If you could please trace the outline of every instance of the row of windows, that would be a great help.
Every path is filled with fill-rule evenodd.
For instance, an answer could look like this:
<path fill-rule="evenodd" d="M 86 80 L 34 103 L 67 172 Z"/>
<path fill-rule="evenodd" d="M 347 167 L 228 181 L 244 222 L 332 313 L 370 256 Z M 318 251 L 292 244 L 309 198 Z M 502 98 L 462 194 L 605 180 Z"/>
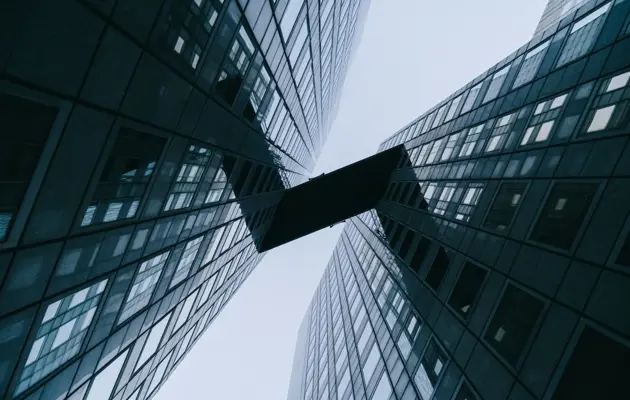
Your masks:
<path fill-rule="evenodd" d="M 597 398 L 605 393 L 614 393 L 613 390 L 622 390 L 623 379 L 609 379 L 613 376 L 618 376 L 617 367 L 626 372 L 628 366 L 622 367 L 616 362 L 630 354 L 630 348 L 601 332 L 586 325 L 576 331 L 577 347 L 569 354 L 567 367 L 560 371 L 559 382 L 553 398 L 582 398 L 582 390 Z M 508 281 L 501 292 L 482 332 L 480 337 L 495 354 L 514 370 L 524 362 L 524 354 L 530 346 L 536 331 L 540 329 L 543 320 L 549 308 L 545 300 L 514 283 Z M 486 269 L 472 262 L 465 262 L 458 274 L 446 302 L 450 309 L 465 320 L 474 308 L 479 299 L 490 274 Z M 440 343 L 441 338 L 433 336 L 422 349 L 422 366 L 414 373 L 414 381 L 418 388 L 421 398 L 428 399 L 433 395 L 452 357 Z M 595 358 L 602 359 L 609 357 L 613 360 L 612 364 L 604 362 L 604 370 L 584 385 L 575 383 L 589 376 Z M 430 288 L 429 280 L 436 275 L 430 271 L 439 263 L 438 269 L 448 268 L 449 262 L 439 261 L 442 252 L 438 251 L 425 279 Z M 477 398 L 469 384 L 465 380 L 454 398 Z M 605 355 L 595 352 L 595 357 L 585 355 L 594 348 L 600 349 Z M 360 224 L 352 223 L 350 229 L 356 231 Z M 350 233 L 351 237 L 358 234 Z"/>
<path fill-rule="evenodd" d="M 150 314 L 154 316 L 159 307 L 158 322 L 136 341 L 132 351 L 124 350 L 118 355 L 122 342 L 129 343 L 138 337 L 144 315 L 139 316 L 109 337 L 107 344 L 97 346 L 83 357 L 74 381 L 71 376 L 77 371 L 77 361 L 45 386 L 45 390 L 60 390 L 63 386 L 66 392 L 74 392 L 71 399 L 84 399 L 109 398 L 121 376 L 117 391 L 122 394 L 123 382 L 143 380 L 153 369 L 156 376 L 161 375 L 168 361 L 163 361 L 156 367 L 157 362 L 165 352 L 169 352 L 183 340 L 174 362 L 179 361 L 187 349 L 195 330 L 195 340 L 260 259 L 252 245 L 231 261 L 239 268 L 232 268 L 227 263 L 220 271 L 230 270 L 229 274 L 238 271 L 238 277 L 231 280 L 231 286 L 220 297 L 221 286 L 220 282 L 211 290 L 219 272 L 204 282 L 199 282 L 197 289 L 177 303 L 169 300 L 179 297 L 172 292 L 154 305 Z M 110 293 L 105 308 L 111 307 L 116 296 L 118 282 L 128 281 L 127 277 L 121 281 L 117 278 L 113 287 L 106 291 L 108 280 L 104 280 L 49 304 L 46 308 L 23 368 L 19 384 L 15 390 L 16 396 L 32 386 L 72 358 L 82 349 L 103 293 Z M 115 361 L 94 377 L 91 384 L 87 382 L 94 369 L 100 369 L 114 358 L 118 360 L 124 360 L 129 357 L 125 370 L 121 371 L 122 363 Z M 149 389 L 147 378 L 143 394 L 150 394 L 162 380 L 154 377 Z M 216 301 L 201 310 L 210 296 L 210 291 L 220 294 Z M 134 282 L 127 296 L 127 301 L 137 293 L 137 282 Z M 189 332 L 179 334 L 178 330 L 191 320 Z M 108 317 L 101 315 L 95 329 L 99 328 Z M 199 277 L 206 276 L 213 269 L 207 268 L 199 272 Z M 143 326 L 152 323 L 148 316 Z M 130 384 L 135 391 L 138 385 Z M 58 381 L 61 376 L 63 381 L 60 386 Z M 142 265 L 138 270 L 138 275 L 143 269 Z M 182 293 L 182 287 L 176 291 Z M 168 312 L 165 317 L 159 317 Z M 112 369 L 112 365 L 119 366 Z"/>
<path fill-rule="evenodd" d="M 414 138 L 449 121 L 458 115 L 462 115 L 472 110 L 475 104 L 484 104 L 494 99 L 498 96 L 511 69 L 512 65 L 507 65 L 496 72 L 487 79 L 488 84 L 484 85 L 484 81 L 469 89 L 464 100 L 465 93 L 455 98 L 451 102 L 446 104 L 385 142 L 380 148 L 384 149 L 389 148 Z M 608 2 L 581 19 L 572 26 L 556 64 L 559 67 L 577 59 L 589 52 L 593 46 L 602 28 L 605 19 L 612 7 L 612 2 Z M 546 54 L 552 39 L 548 39 L 525 54 L 518 73 L 515 77 L 511 89 L 515 89 L 533 80 L 541 65 Z M 478 101 L 479 94 L 483 86 L 488 87 L 482 100 Z M 605 118 L 607 114 L 603 114 L 599 117 Z"/>
<path fill-rule="evenodd" d="M 550 143 L 555 132 L 558 139 L 567 139 L 580 114 L 574 112 L 561 120 L 560 116 L 571 93 L 564 93 L 553 98 L 537 103 L 529 120 L 526 124 L 516 122 L 524 121 L 529 111 L 529 107 L 498 118 L 494 121 L 490 121 L 471 127 L 443 138 L 432 141 L 412 149 L 409 156 L 412 166 L 420 166 L 470 157 L 476 148 L 475 154 L 484 154 L 510 150 L 515 146 L 520 147 L 528 145 Z M 630 72 L 623 72 L 603 81 L 586 116 L 581 134 L 586 135 L 624 127 L 628 121 L 628 108 L 630 101 Z M 573 96 L 576 101 L 583 100 L 585 93 L 579 88 Z M 487 142 L 481 139 L 483 132 L 487 132 Z"/>

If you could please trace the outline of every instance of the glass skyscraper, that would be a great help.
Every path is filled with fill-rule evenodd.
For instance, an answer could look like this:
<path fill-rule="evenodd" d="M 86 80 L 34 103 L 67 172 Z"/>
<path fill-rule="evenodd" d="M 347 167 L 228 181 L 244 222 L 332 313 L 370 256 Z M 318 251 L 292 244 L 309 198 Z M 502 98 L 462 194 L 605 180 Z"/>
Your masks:
<path fill-rule="evenodd" d="M 292 400 L 380 400 L 581 399 L 628 398 L 627 381 L 630 371 L 630 123 L 630 1 L 593 1 L 551 2 L 547 11 L 560 6 L 561 18 L 545 15 L 555 21 L 536 33 L 533 39 L 393 135 L 380 146 L 379 152 L 402 145 L 408 150 L 391 177 L 388 190 L 375 208 L 348 220 L 300 328 L 288 398 Z"/>
<path fill-rule="evenodd" d="M 285 189 L 305 181 L 319 154 L 333 118 L 349 60 L 358 39 L 369 2 L 359 0 L 4 0 L 0 8 L 0 365 L 0 399 L 98 399 L 135 400 L 151 398 L 263 256 L 255 250 Z"/>

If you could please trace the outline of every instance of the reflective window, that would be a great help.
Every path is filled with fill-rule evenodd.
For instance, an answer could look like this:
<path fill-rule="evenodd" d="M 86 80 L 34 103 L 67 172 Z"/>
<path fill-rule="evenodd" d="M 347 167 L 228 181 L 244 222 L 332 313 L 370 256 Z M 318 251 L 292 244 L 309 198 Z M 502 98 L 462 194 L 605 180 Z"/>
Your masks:
<path fill-rule="evenodd" d="M 190 145 L 185 155 L 174 182 L 171 187 L 166 203 L 164 207 L 164 211 L 186 208 L 190 206 L 199 184 L 207 169 L 207 166 L 211 158 L 211 151 L 207 148 L 199 146 Z"/>
<path fill-rule="evenodd" d="M 242 25 L 235 36 L 220 73 L 219 72 L 217 83 L 215 87 L 216 92 L 229 104 L 233 103 L 240 88 L 247 70 L 256 50 L 245 28 Z"/>
<path fill-rule="evenodd" d="M 280 25 L 281 30 L 282 34 L 286 41 L 287 41 L 300 11 L 304 0 L 289 0 L 286 8 L 281 20 Z"/>
<path fill-rule="evenodd" d="M 527 187 L 527 183 L 503 183 L 500 187 L 484 223 L 483 227 L 487 229 L 493 229 L 499 231 L 504 231 L 508 229 L 512 222 L 518 208 L 522 201 L 522 198 Z"/>
<path fill-rule="evenodd" d="M 112 362 L 97 374 L 93 380 L 86 397 L 85 400 L 108 400 L 113 392 L 127 355 L 128 351 L 126 351 L 121 354 Z"/>
<path fill-rule="evenodd" d="M 183 301 L 183 305 L 176 321 L 175 325 L 173 329 L 173 333 L 177 331 L 188 319 L 190 315 L 192 308 L 194 302 L 199 291 L 197 290 L 187 297 L 185 301 Z"/>
<path fill-rule="evenodd" d="M 603 82 L 599 91 L 593 102 L 593 109 L 589 112 L 585 129 L 587 133 L 596 132 L 623 127 L 628 122 L 628 110 L 630 107 L 630 90 L 628 90 L 630 77 L 630 72 L 624 72 L 607 79 Z"/>
<path fill-rule="evenodd" d="M 477 141 L 480 136 L 480 134 L 483 130 L 485 124 L 481 124 L 474 127 L 469 128 L 465 138 L 465 140 L 459 153 L 459 157 L 470 156 L 472 153 Z"/>
<path fill-rule="evenodd" d="M 506 289 L 500 302 L 492 318 L 485 336 L 486 341 L 493 348 L 509 363 L 515 367 L 532 334 L 544 307 L 544 303 L 540 300 L 519 289 L 515 286 L 510 284 Z"/>
<path fill-rule="evenodd" d="M 472 390 L 466 382 L 462 382 L 462 384 L 459 389 L 456 396 L 455 396 L 454 400 L 479 400 L 479 398 L 474 394 Z"/>
<path fill-rule="evenodd" d="M 144 307 L 149 304 L 152 294 L 156 288 L 166 262 L 170 253 L 171 252 L 167 251 L 141 263 L 133 282 L 124 304 L 123 309 L 119 318 L 119 324 L 131 316 Z"/>
<path fill-rule="evenodd" d="M 431 129 L 432 129 L 440 125 L 441 121 L 442 118 L 447 109 L 448 103 L 447 105 L 443 105 L 437 112 L 434 120 L 432 124 Z"/>
<path fill-rule="evenodd" d="M 566 250 L 570 249 L 585 219 L 599 186 L 597 183 L 555 183 L 547 199 L 530 237 L 531 240 Z"/>
<path fill-rule="evenodd" d="M 366 384 L 369 382 L 373 375 L 380 359 L 380 355 L 379 352 L 378 347 L 375 343 L 372 347 L 368 357 L 363 366 L 362 370 L 363 374 Z"/>
<path fill-rule="evenodd" d="M 510 69 L 509 65 L 494 73 L 487 91 L 483 101 L 485 103 L 497 97 Z"/>
<path fill-rule="evenodd" d="M 436 214 L 441 215 L 445 214 L 446 210 L 452 199 L 455 192 L 456 183 L 446 183 L 441 193 L 438 201 L 433 211 Z"/>
<path fill-rule="evenodd" d="M 611 5 L 611 2 L 608 3 L 587 15 L 575 23 L 571 29 L 568 38 L 560 55 L 557 66 L 561 66 L 580 57 L 590 51 L 597 38 L 605 20 L 607 12 Z"/>
<path fill-rule="evenodd" d="M 150 396 L 154 391 L 159 384 L 162 383 L 168 364 L 172 356 L 173 352 L 171 351 L 160 363 L 156 369 L 150 384 L 148 392 Z"/>
<path fill-rule="evenodd" d="M 43 318 L 35 335 L 35 339 L 29 351 L 28 356 L 21 374 L 15 394 L 17 395 L 35 384 L 77 354 L 83 344 L 87 331 L 91 324 L 103 292 L 107 283 L 107 279 L 67 296 L 48 305 Z"/>
<path fill-rule="evenodd" d="M 391 386 L 387 377 L 387 373 L 383 373 L 375 390 L 371 397 L 372 400 L 384 400 L 388 399 L 392 392 Z"/>
<path fill-rule="evenodd" d="M 457 109 L 462 100 L 463 96 L 463 94 L 453 99 L 450 106 L 447 114 L 445 118 L 445 122 L 446 122 L 452 119 L 456 116 L 455 114 L 457 111 Z"/>
<path fill-rule="evenodd" d="M 426 164 L 430 164 L 434 162 L 438 157 L 438 153 L 441 149 L 441 146 L 444 140 L 445 139 L 441 139 L 434 141 L 430 152 L 428 157 L 426 161 Z"/>
<path fill-rule="evenodd" d="M 153 356 L 158 349 L 164 332 L 168 324 L 169 320 L 171 314 L 169 314 L 152 327 L 144 344 L 144 346 L 139 358 L 133 371 L 137 370 L 144 365 L 147 360 Z"/>
<path fill-rule="evenodd" d="M 481 88 L 482 84 L 481 82 L 470 89 L 467 96 L 466 101 L 465 101 L 460 114 L 464 114 L 472 109 L 474 105 Z"/>
<path fill-rule="evenodd" d="M 480 198 L 484 188 L 484 184 L 478 183 L 474 183 L 469 185 L 464 194 L 455 214 L 455 219 L 462 221 L 467 222 L 469 221 Z"/>
<path fill-rule="evenodd" d="M 448 360 L 446 355 L 436 343 L 434 339 L 431 339 L 423 355 L 421 362 L 415 375 L 414 376 L 414 381 L 420 393 L 422 400 L 429 400 L 433 394 L 437 385 L 439 379 L 443 373 L 445 365 Z"/>
<path fill-rule="evenodd" d="M 469 315 L 485 279 L 487 271 L 469 262 L 466 262 L 463 268 L 451 294 L 448 303 L 459 315 L 465 318 Z"/>
<path fill-rule="evenodd" d="M 21 203 L 37 164 L 50 130 L 56 118 L 57 110 L 16 97 L 0 93 L 0 139 L 3 143 L 0 147 L 0 193 L 2 193 L 0 200 L 0 241 L 4 240 L 8 232 L 10 224 Z"/>
<path fill-rule="evenodd" d="M 440 161 L 445 161 L 451 158 L 452 155 L 454 151 L 455 145 L 456 145 L 460 135 L 460 133 L 456 133 L 451 135 L 450 135 L 447 140 L 446 146 L 444 150 L 440 159 Z"/>
<path fill-rule="evenodd" d="M 203 240 L 204 236 L 200 236 L 187 242 L 180 260 L 174 272 L 172 280 L 168 288 L 172 288 L 187 277 L 190 270 L 199 250 L 200 245 Z"/>
<path fill-rule="evenodd" d="M 522 64 L 518 74 L 512 87 L 515 88 L 531 81 L 535 76 L 543 60 L 550 43 L 550 39 L 527 53 Z"/>
<path fill-rule="evenodd" d="M 497 119 L 497 121 L 491 133 L 487 143 L 485 151 L 490 152 L 499 150 L 500 151 L 503 147 L 507 139 L 511 127 L 513 122 L 516 118 L 516 113 L 506 115 Z"/>
<path fill-rule="evenodd" d="M 133 218 L 137 211 L 163 149 L 166 140 L 147 133 L 140 132 L 125 128 L 121 128 L 101 173 L 99 182 L 94 191 L 92 199 L 83 216 L 80 226 L 85 226 L 124 219 Z"/>
<path fill-rule="evenodd" d="M 534 114 L 531 119 L 523 137 L 521 140 L 520 145 L 545 142 L 551 137 L 551 133 L 556 121 L 561 113 L 563 105 L 565 104 L 569 94 L 565 93 L 554 98 L 538 103 L 534 110 Z"/>

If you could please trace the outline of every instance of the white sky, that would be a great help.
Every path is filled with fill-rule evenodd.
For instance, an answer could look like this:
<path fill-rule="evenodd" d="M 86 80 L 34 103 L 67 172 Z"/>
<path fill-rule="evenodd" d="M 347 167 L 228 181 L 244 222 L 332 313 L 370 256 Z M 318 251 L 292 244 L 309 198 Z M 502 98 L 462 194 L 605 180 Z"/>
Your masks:
<path fill-rule="evenodd" d="M 338 115 L 314 174 L 330 171 L 373 154 L 383 140 L 529 40 L 547 0 L 372 0 L 361 42 L 347 75 Z M 196 344 L 154 399 L 280 400 L 286 398 L 298 328 L 343 226 L 337 225 L 271 251 L 264 259 Z"/>

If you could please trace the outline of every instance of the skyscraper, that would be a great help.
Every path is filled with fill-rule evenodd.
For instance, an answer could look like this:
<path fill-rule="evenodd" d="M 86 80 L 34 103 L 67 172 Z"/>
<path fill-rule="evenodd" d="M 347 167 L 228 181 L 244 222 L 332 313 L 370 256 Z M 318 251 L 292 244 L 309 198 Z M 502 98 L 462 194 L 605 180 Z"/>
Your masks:
<path fill-rule="evenodd" d="M 0 349 L 0 397 L 10 399 L 150 399 L 262 257 L 255 249 L 269 224 L 282 190 L 305 181 L 319 154 L 333 118 L 351 53 L 356 45 L 368 4 L 366 0 L 5 0 L 0 8 Z"/>
<path fill-rule="evenodd" d="M 401 144 L 408 150 L 391 177 L 389 188 L 375 208 L 348 220 L 300 328 L 289 394 L 290 400 L 355 399 L 375 400 L 450 399 L 564 399 L 627 398 L 626 380 L 630 370 L 630 319 L 627 309 L 630 286 L 630 140 L 630 1 L 590 1 L 566 3 L 571 11 L 560 17 L 550 15 L 559 2 L 551 1 L 545 15 L 555 21 L 537 32 L 533 39 L 393 135 L 380 146 L 380 152 Z"/>

